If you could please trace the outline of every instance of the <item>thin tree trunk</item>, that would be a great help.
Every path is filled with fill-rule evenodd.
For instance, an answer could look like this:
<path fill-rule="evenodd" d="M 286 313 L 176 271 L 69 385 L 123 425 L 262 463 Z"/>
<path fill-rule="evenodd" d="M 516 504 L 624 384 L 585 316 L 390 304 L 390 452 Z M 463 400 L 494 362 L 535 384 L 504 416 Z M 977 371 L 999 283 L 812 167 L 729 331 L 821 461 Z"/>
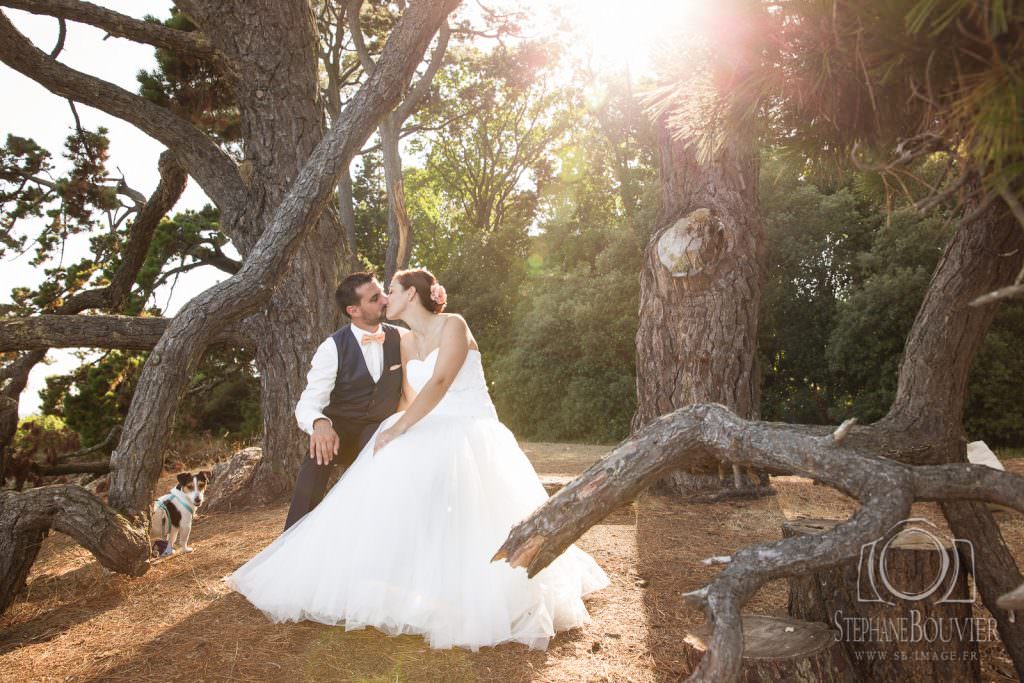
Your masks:
<path fill-rule="evenodd" d="M 449 25 L 445 23 L 439 30 L 437 41 L 431 53 L 429 64 L 421 77 L 411 86 L 400 104 L 382 120 L 378 128 L 382 151 L 388 200 L 388 239 L 385 257 L 385 283 L 389 282 L 396 271 L 407 267 L 411 253 L 412 227 L 405 205 L 404 184 L 399 146 L 402 128 L 406 120 L 413 115 L 428 93 L 434 77 L 443 62 L 451 32 Z M 360 15 L 362 0 L 349 0 L 346 12 L 353 43 L 363 69 L 371 75 L 376 69 L 376 65 L 366 46 L 362 33 Z"/>
<path fill-rule="evenodd" d="M 402 174 L 402 161 L 399 149 L 401 121 L 396 123 L 397 114 L 393 113 L 386 117 L 378 129 L 381 140 L 383 163 L 388 201 L 388 241 L 385 259 L 385 282 L 389 282 L 396 271 L 406 268 L 410 259 L 412 234 L 411 223 L 405 206 L 404 185 Z"/>
<path fill-rule="evenodd" d="M 357 243 L 351 171 L 348 166 L 343 171 L 337 186 L 339 219 L 342 225 L 345 237 L 346 249 L 349 254 L 349 260 L 348 272 L 353 272 L 363 269 L 358 257 Z"/>
<path fill-rule="evenodd" d="M 46 349 L 34 349 L 21 354 L 13 361 L 5 367 L 6 381 L 0 394 L 0 488 L 5 483 L 12 459 L 13 443 L 18 424 L 19 398 L 26 386 L 31 369 L 45 358 Z"/>
<path fill-rule="evenodd" d="M 658 417 L 688 404 L 716 402 L 727 406 L 746 418 L 758 417 L 760 396 L 756 344 L 765 255 L 764 240 L 757 195 L 758 156 L 751 140 L 732 139 L 708 163 L 700 163 L 693 151 L 674 139 L 664 124 L 658 127 L 664 195 L 661 228 L 655 231 L 646 249 L 642 273 L 637 346 L 637 410 L 632 421 L 634 431 Z M 675 471 L 656 485 L 657 489 L 682 495 L 716 495 L 732 481 L 710 455 L 684 471 Z M 744 487 L 761 484 L 745 474 L 740 475 Z"/>

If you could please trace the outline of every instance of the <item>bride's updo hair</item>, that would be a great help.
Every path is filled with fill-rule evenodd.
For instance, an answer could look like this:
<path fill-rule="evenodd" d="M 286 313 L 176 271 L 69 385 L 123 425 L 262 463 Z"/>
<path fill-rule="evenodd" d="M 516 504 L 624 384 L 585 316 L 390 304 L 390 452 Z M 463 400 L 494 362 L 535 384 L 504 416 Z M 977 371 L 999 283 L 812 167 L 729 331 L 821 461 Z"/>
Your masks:
<path fill-rule="evenodd" d="M 436 314 L 444 311 L 446 304 L 446 293 L 444 287 L 439 284 L 435 276 L 424 267 L 399 271 L 394 276 L 404 289 L 413 288 L 415 289 L 422 305 L 429 311 Z"/>

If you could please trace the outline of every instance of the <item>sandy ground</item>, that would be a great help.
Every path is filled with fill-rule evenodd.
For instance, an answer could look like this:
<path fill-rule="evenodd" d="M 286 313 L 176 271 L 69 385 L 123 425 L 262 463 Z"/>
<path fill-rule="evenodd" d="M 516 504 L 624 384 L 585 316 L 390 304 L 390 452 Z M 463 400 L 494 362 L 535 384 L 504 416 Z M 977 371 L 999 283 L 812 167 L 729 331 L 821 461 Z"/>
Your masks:
<path fill-rule="evenodd" d="M 798 476 L 773 479 L 778 495 L 753 501 L 695 505 L 649 495 L 623 506 L 590 530 L 576 544 L 591 554 L 612 578 L 612 586 L 586 599 L 594 623 L 556 636 L 547 651 L 531 651 L 519 644 L 507 644 L 473 653 L 463 650 L 431 651 L 418 636 L 388 637 L 372 629 L 348 631 L 315 623 L 272 624 L 238 594 L 228 591 L 219 580 L 270 542 L 281 530 L 287 505 L 199 516 L 191 536 L 197 552 L 156 563 L 144 577 L 132 578 L 106 572 L 83 550 L 56 532 L 46 539 L 24 594 L 0 618 L 0 681 L 362 681 L 371 682 L 398 681 L 674 681 L 687 674 L 681 656 L 685 632 L 703 621 L 703 613 L 685 604 L 679 594 L 705 585 L 719 569 L 701 564 L 703 557 L 728 554 L 745 545 L 780 538 L 782 522 L 799 516 L 842 517 L 854 510 L 853 501 Z M 602 456 L 607 447 L 536 443 L 523 445 L 541 476 L 572 476 Z M 750 613 L 785 615 L 786 582 L 777 580 L 765 586 L 745 608 Z M 1016 680 L 998 643 L 983 647 L 984 681 Z M 1002 531 L 1020 563 L 1024 558 L 1024 519 L 1001 513 Z M 914 512 L 939 522 L 935 505 L 918 505 Z M 1024 475 L 1024 460 L 1012 460 L 1006 466 Z M 161 481 L 160 491 L 173 485 L 170 473 Z"/>

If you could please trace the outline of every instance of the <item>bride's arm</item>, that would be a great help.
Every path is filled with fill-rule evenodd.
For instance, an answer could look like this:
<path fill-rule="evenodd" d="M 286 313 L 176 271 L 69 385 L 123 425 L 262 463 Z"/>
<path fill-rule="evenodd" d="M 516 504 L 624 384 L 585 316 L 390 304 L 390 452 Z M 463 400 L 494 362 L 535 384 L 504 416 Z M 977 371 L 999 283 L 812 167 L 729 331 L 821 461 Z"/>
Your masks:
<path fill-rule="evenodd" d="M 402 370 L 402 392 L 396 412 L 401 412 L 407 409 L 416 397 L 416 393 L 412 388 L 408 381 L 408 376 L 406 370 L 410 353 L 408 348 L 409 340 L 414 334 L 410 332 L 403 335 L 401 340 L 400 347 Z"/>
<path fill-rule="evenodd" d="M 469 331 L 465 320 L 460 316 L 452 314 L 442 327 L 440 347 L 432 375 L 416 396 L 403 415 L 389 430 L 396 436 L 405 432 L 436 406 L 449 388 L 464 363 L 469 351 Z M 378 439 L 377 446 L 382 447 L 387 441 L 382 442 Z"/>

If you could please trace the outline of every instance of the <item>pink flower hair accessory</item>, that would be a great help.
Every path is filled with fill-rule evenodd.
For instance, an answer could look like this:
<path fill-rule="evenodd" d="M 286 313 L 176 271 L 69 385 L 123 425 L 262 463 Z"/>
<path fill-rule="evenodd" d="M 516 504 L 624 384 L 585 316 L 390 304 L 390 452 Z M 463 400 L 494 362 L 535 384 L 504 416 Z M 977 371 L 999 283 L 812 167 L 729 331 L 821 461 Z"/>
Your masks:
<path fill-rule="evenodd" d="M 446 291 L 444 287 L 438 283 L 435 282 L 430 289 L 430 296 L 431 300 L 440 305 L 444 305 L 446 302 Z"/>

